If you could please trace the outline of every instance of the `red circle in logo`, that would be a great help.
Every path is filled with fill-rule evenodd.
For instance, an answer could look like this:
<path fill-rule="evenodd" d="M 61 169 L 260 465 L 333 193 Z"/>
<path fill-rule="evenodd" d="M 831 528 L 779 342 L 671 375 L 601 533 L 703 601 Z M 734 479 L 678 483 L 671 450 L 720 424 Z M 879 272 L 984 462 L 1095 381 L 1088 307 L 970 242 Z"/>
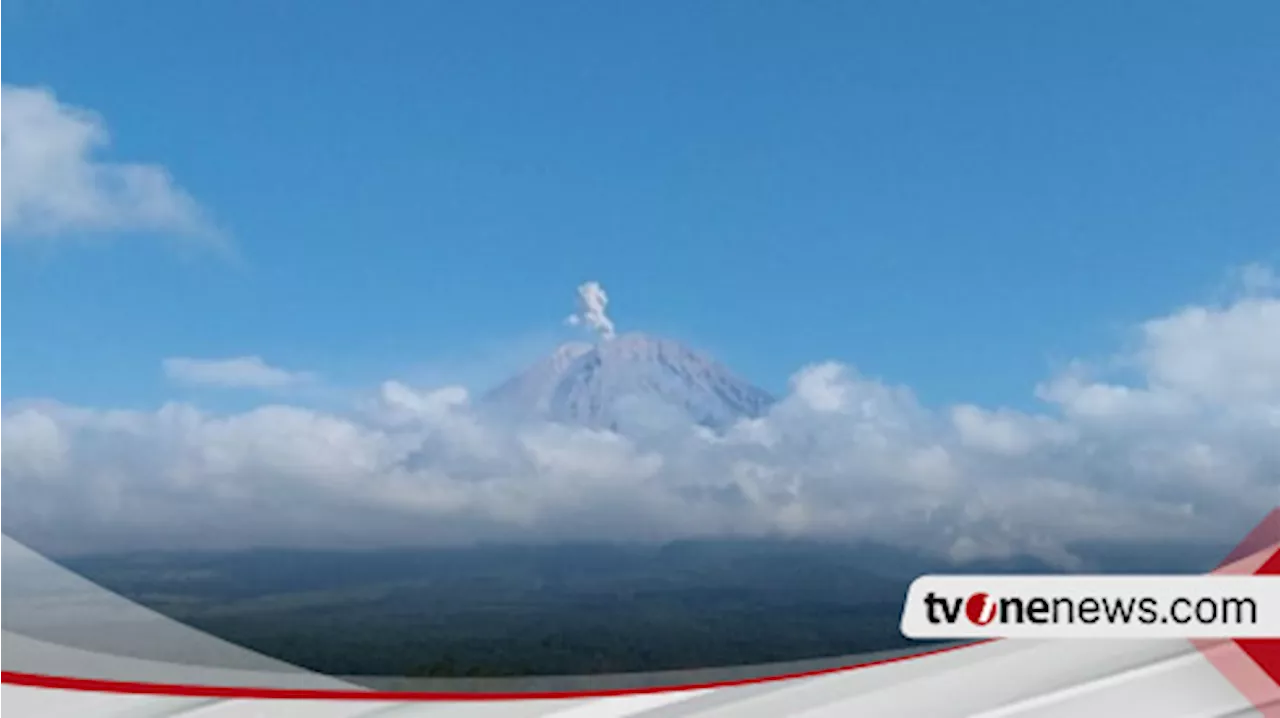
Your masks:
<path fill-rule="evenodd" d="M 994 602 L 990 602 L 988 593 L 979 592 L 970 596 L 965 603 L 965 612 L 968 619 L 973 623 L 980 626 L 989 624 L 995 618 Z"/>

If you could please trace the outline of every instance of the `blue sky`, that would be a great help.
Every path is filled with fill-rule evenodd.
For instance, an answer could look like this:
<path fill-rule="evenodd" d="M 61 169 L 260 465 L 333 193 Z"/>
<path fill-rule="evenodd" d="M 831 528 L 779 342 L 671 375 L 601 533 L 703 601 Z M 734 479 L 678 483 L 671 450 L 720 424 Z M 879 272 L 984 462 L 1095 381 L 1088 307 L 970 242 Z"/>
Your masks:
<path fill-rule="evenodd" d="M 927 403 L 1025 404 L 1057 360 L 1115 350 L 1129 325 L 1212 293 L 1229 267 L 1279 258 L 1280 7 L 1272 2 L 993 3 L 841 2 L 776 3 L 424 2 L 75 2 L 11 3 L 5 18 L 5 84 L 49 87 L 61 102 L 99 112 L 113 139 L 101 158 L 161 164 L 202 205 L 235 246 L 237 261 L 161 234 L 16 243 L 5 229 L 6 398 L 44 396 L 93 405 L 150 406 L 176 393 L 159 370 L 162 358 L 255 355 L 353 387 L 391 377 L 458 373 L 481 382 L 572 331 L 561 326 L 579 282 L 598 279 L 608 290 L 617 327 L 671 334 L 708 349 L 751 379 L 776 390 L 804 363 L 833 357 L 916 390 Z"/>

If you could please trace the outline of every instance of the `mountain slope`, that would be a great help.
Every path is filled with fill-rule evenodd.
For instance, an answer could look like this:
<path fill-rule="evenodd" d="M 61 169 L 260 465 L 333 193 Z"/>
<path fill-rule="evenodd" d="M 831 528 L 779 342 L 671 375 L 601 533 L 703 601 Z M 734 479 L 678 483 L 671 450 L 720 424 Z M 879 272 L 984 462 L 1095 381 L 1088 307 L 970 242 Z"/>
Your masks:
<path fill-rule="evenodd" d="M 639 333 L 628 333 L 595 345 L 569 344 L 489 394 L 489 403 L 518 416 L 534 416 L 571 424 L 614 429 L 652 418 L 680 418 L 711 427 L 724 427 L 739 419 L 762 415 L 773 402 L 772 396 L 738 377 L 727 368 L 709 357 L 672 340 Z"/>
<path fill-rule="evenodd" d="M 579 358 L 593 349 L 591 344 L 580 342 L 572 342 L 560 346 L 550 355 L 537 362 L 520 374 L 511 378 L 490 392 L 486 398 L 486 403 L 501 408 L 504 412 L 519 418 L 546 417 L 549 413 L 551 399 L 566 370 Z"/>

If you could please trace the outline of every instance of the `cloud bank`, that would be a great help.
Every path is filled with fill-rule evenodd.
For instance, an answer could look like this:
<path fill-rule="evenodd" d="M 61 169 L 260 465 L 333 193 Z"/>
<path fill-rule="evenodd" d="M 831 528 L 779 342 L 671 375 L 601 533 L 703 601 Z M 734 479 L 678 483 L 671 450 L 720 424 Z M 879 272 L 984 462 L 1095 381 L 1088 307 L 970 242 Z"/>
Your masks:
<path fill-rule="evenodd" d="M 100 161 L 94 155 L 109 144 L 109 135 L 101 118 L 89 111 L 60 103 L 49 89 L 3 85 L 0 119 L 2 142 L 2 225 L 7 241 L 16 238 L 46 238 L 66 234 L 131 231 L 167 232 L 210 239 L 219 237 L 197 202 L 174 183 L 167 170 L 159 165 Z"/>
<path fill-rule="evenodd" d="M 485 418 L 462 387 L 424 389 L 386 381 L 362 408 L 343 415 L 276 403 L 240 413 L 214 414 L 186 404 L 168 404 L 154 411 L 102 410 L 47 402 L 6 408 L 3 442 L 6 530 L 46 550 L 170 547 L 234 548 L 249 546 L 368 547 L 490 540 L 657 539 L 704 536 L 779 535 L 868 538 L 942 553 L 958 561 L 1026 554 L 1070 566 L 1070 543 L 1081 540 L 1235 539 L 1280 499 L 1280 299 L 1253 286 L 1223 305 L 1187 307 L 1137 326 L 1136 350 L 1118 358 L 1138 379 L 1113 381 L 1081 361 L 1035 388 L 1046 408 L 1037 412 L 965 405 L 931 409 L 919 403 L 908 388 L 884 384 L 844 364 L 825 362 L 802 368 L 792 377 L 788 394 L 763 418 L 741 422 L 723 434 L 669 422 L 629 436 L 547 423 L 513 423 Z"/>

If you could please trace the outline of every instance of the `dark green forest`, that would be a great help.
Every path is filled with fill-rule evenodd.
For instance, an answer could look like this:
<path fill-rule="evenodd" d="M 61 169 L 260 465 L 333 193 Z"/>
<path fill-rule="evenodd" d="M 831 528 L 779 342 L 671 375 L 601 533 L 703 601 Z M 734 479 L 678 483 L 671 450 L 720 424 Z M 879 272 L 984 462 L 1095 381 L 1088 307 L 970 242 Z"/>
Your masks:
<path fill-rule="evenodd" d="M 588 674 L 714 667 L 836 656 L 912 645 L 897 629 L 904 594 L 913 577 L 947 567 L 918 555 L 880 546 L 791 541 L 683 541 L 659 546 L 620 545 L 488 546 L 447 549 L 365 552 L 253 551 L 221 554 L 161 553 L 87 557 L 63 563 L 102 585 L 193 626 L 277 658 L 329 674 L 400 676 L 471 677 Z M 1127 553 L 1111 551 L 1119 571 L 1138 565 L 1186 569 L 1211 560 L 1216 548 L 1199 557 L 1180 550 L 1148 551 L 1132 549 Z M 1054 569 L 1029 559 L 966 567 L 969 572 L 1042 572 Z"/>

